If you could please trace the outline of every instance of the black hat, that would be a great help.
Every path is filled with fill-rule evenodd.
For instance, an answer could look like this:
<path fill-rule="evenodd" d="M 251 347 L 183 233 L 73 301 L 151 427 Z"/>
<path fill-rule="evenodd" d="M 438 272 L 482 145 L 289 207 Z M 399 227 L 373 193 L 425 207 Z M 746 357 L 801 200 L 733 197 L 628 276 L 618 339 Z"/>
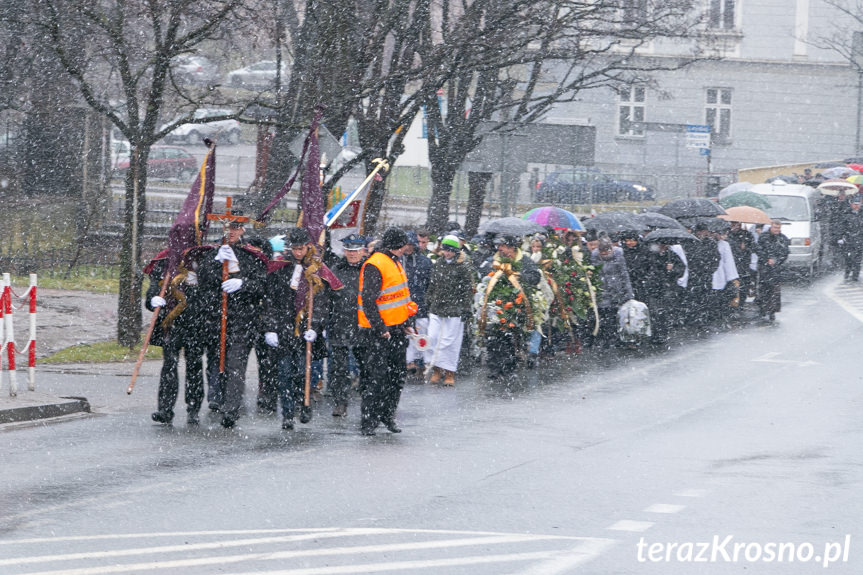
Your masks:
<path fill-rule="evenodd" d="M 312 242 L 307 231 L 302 228 L 294 228 L 289 231 L 286 243 L 292 247 L 303 246 Z"/>
<path fill-rule="evenodd" d="M 229 223 L 229 227 L 236 228 L 245 227 L 246 223 L 242 221 L 232 220 Z M 231 215 L 236 216 L 243 216 L 243 211 L 236 210 L 231 212 Z"/>
<path fill-rule="evenodd" d="M 456 221 L 448 221 L 446 225 L 446 228 L 447 232 L 451 233 L 455 230 L 461 230 L 461 225 Z"/>
<path fill-rule="evenodd" d="M 398 228 L 389 228 L 384 233 L 381 240 L 382 248 L 393 250 L 402 248 L 410 242 L 406 232 Z"/>
<path fill-rule="evenodd" d="M 344 249 L 349 251 L 358 250 L 365 248 L 367 242 L 366 238 L 361 235 L 353 233 L 342 239 L 341 242 Z"/>
<path fill-rule="evenodd" d="M 504 245 L 517 248 L 521 245 L 521 241 L 516 236 L 510 235 L 500 235 L 494 240 L 495 245 Z"/>

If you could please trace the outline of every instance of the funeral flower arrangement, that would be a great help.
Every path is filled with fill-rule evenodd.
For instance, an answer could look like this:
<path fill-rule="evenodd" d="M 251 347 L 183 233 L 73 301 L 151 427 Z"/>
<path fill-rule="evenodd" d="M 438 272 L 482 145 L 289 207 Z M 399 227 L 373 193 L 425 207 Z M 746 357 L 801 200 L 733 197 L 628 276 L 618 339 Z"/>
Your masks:
<path fill-rule="evenodd" d="M 555 294 L 551 312 L 553 317 L 563 319 L 573 325 L 580 320 L 586 320 L 589 310 L 595 307 L 601 288 L 601 282 L 594 266 L 584 262 L 585 253 L 578 248 L 549 242 L 544 250 L 543 268 L 546 272 Z"/>
<path fill-rule="evenodd" d="M 521 284 L 520 274 L 522 265 L 520 261 L 521 251 L 513 259 L 496 256 L 492 272 L 486 275 L 478 285 L 474 301 L 474 314 L 477 319 L 476 330 L 479 336 L 495 333 L 530 333 L 547 318 L 549 304 L 541 292 L 533 286 Z"/>

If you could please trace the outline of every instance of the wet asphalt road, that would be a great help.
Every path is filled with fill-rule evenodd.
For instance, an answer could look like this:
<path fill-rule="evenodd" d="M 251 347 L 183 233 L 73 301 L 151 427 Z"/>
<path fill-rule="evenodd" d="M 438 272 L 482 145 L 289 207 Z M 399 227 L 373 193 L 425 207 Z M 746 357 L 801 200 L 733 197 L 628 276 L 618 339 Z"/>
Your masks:
<path fill-rule="evenodd" d="M 88 396 L 99 416 L 0 432 L 0 573 L 309 573 L 590 573 L 860 573 L 863 569 L 860 541 L 863 510 L 863 421 L 859 341 L 863 332 L 863 289 L 825 278 L 811 285 L 784 288 L 785 307 L 776 326 L 756 324 L 716 334 L 694 334 L 666 351 L 631 351 L 558 357 L 510 382 L 487 383 L 480 369 L 460 379 L 454 390 L 409 383 L 398 414 L 404 433 L 360 437 L 356 403 L 346 419 L 333 419 L 324 398 L 310 424 L 292 433 L 280 432 L 277 419 L 249 413 L 235 430 L 225 431 L 208 417 L 199 428 L 154 426 L 148 419 L 155 402 L 155 367 L 149 367 L 132 396 L 125 395 L 130 365 L 43 374 L 44 391 Z M 786 544 L 784 561 L 766 561 L 771 544 Z M 706 550 L 707 562 L 698 562 L 701 546 L 730 537 L 724 548 Z M 734 559 L 734 543 L 745 544 Z"/>

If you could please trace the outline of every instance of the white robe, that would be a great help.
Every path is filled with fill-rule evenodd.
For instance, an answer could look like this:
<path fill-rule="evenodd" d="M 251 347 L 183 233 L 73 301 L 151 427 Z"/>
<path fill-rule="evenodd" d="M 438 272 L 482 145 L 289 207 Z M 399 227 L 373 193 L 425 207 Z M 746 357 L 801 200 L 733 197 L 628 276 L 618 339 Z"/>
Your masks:
<path fill-rule="evenodd" d="M 425 353 L 425 363 L 427 367 L 436 367 L 453 372 L 457 371 L 458 364 L 464 331 L 464 324 L 460 317 L 441 317 L 430 313 L 428 330 L 429 344 Z"/>
<path fill-rule="evenodd" d="M 419 349 L 414 341 L 411 341 L 406 350 L 406 362 L 411 363 L 424 357 L 424 351 Z M 420 318 L 415 321 L 415 326 L 418 334 L 427 334 L 428 330 L 429 318 Z"/>

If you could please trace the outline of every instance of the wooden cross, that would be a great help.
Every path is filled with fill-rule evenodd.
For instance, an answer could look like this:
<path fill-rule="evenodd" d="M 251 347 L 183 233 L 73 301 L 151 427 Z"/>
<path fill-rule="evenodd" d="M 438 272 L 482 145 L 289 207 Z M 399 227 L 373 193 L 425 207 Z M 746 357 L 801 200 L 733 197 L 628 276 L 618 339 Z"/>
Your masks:
<path fill-rule="evenodd" d="M 245 223 L 249 221 L 249 217 L 232 214 L 232 199 L 229 195 L 226 199 L 225 213 L 221 214 L 207 214 L 207 219 L 211 221 L 221 221 L 225 226 L 225 232 L 223 236 L 223 246 L 227 243 L 228 236 L 227 231 L 228 226 L 232 223 Z M 225 372 L 226 341 L 227 321 L 227 293 L 222 290 L 221 321 L 220 354 L 220 368 L 219 370 L 220 374 Z M 222 282 L 226 281 L 229 277 L 228 261 L 222 261 Z"/>

